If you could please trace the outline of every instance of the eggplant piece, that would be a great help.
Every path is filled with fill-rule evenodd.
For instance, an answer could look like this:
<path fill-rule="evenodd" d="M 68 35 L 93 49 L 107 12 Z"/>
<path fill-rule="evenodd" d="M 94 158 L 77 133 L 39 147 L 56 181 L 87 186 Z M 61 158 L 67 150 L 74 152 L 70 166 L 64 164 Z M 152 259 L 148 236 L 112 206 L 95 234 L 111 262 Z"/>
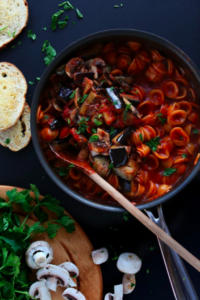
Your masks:
<path fill-rule="evenodd" d="M 119 96 L 123 98 L 124 97 L 131 102 L 132 105 L 137 106 L 141 101 L 137 99 L 136 100 L 134 95 L 123 94 L 119 94 L 121 95 Z"/>
<path fill-rule="evenodd" d="M 111 88 L 106 88 L 106 91 L 108 96 L 112 101 L 116 109 L 120 109 L 125 107 L 124 103 L 120 97 L 118 93 L 118 90 L 114 88 L 115 89 Z"/>
<path fill-rule="evenodd" d="M 126 164 L 128 160 L 128 155 L 125 147 L 119 147 L 115 148 L 110 148 L 109 153 L 109 157 L 110 155 L 111 162 L 115 168 L 119 168 L 118 167 L 126 165 Z"/>
<path fill-rule="evenodd" d="M 70 89 L 66 87 L 62 87 L 58 92 L 57 94 L 58 96 L 59 97 L 65 101 L 68 102 L 70 99 L 71 93 L 72 95 L 73 90 Z"/>
<path fill-rule="evenodd" d="M 128 181 L 119 177 L 119 181 L 121 188 L 122 192 L 126 193 L 131 191 L 131 181 Z"/>
<path fill-rule="evenodd" d="M 64 122 L 61 121 L 63 120 L 59 120 L 57 119 L 53 121 L 50 123 L 50 129 L 53 131 L 58 129 L 62 126 Z"/>
<path fill-rule="evenodd" d="M 94 159 L 93 164 L 93 168 L 100 176 L 104 178 L 108 175 L 109 171 L 109 165 L 110 163 L 109 158 L 101 156 L 95 156 Z"/>
<path fill-rule="evenodd" d="M 114 76 L 114 79 L 117 81 L 122 82 L 122 81 L 128 84 L 129 85 L 131 85 L 133 83 L 134 79 L 132 76 Z"/>
<path fill-rule="evenodd" d="M 111 130 L 110 128 L 106 130 L 110 135 L 110 140 L 112 141 L 113 138 L 120 133 L 120 130 L 117 128 L 116 127 L 113 131 L 112 129 L 112 134 L 110 134 Z"/>
<path fill-rule="evenodd" d="M 130 105 L 130 108 L 129 108 L 134 115 L 139 119 L 141 119 L 142 118 L 140 113 L 139 112 L 132 104 L 133 103 L 131 103 L 124 97 L 123 96 L 123 100 L 126 105 Z"/>
<path fill-rule="evenodd" d="M 118 168 L 113 168 L 114 173 L 121 178 L 125 180 L 130 181 L 136 176 L 137 172 L 138 171 L 134 168 L 132 168 L 127 166 L 123 166 Z"/>
<path fill-rule="evenodd" d="M 133 132 L 136 129 L 132 126 L 131 126 L 127 128 L 118 134 L 112 139 L 112 143 L 116 145 L 123 145 L 127 142 L 126 141 Z"/>
<path fill-rule="evenodd" d="M 85 77 L 90 78 L 88 79 L 94 80 L 94 72 L 78 72 L 80 73 L 75 73 L 74 76 L 74 81 L 77 82 L 82 82 Z"/>

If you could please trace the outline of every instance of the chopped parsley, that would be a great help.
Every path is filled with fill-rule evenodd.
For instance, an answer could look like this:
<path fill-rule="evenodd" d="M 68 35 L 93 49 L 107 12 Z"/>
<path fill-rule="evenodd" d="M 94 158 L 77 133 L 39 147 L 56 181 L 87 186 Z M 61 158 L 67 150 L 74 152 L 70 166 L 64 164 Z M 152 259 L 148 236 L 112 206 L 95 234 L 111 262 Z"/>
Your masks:
<path fill-rule="evenodd" d="M 8 137 L 5 141 L 5 142 L 8 146 L 10 143 L 10 139 Z"/>
<path fill-rule="evenodd" d="M 142 143 L 144 140 L 141 132 L 139 135 L 139 137 Z"/>
<path fill-rule="evenodd" d="M 163 175 L 168 177 L 169 176 L 176 172 L 177 169 L 169 168 L 167 168 L 167 170 L 166 168 L 163 174 Z"/>
<path fill-rule="evenodd" d="M 43 30 L 46 31 L 47 29 L 47 27 L 44 27 Z"/>
<path fill-rule="evenodd" d="M 23 43 L 20 41 L 19 40 L 18 45 L 21 45 Z"/>
<path fill-rule="evenodd" d="M 118 256 L 116 256 L 112 258 L 113 261 L 118 259 Z"/>
<path fill-rule="evenodd" d="M 101 118 L 102 116 L 102 114 L 98 114 L 97 118 Z"/>
<path fill-rule="evenodd" d="M 184 153 L 182 154 L 182 158 L 184 158 L 184 159 L 188 157 L 188 154 Z"/>
<path fill-rule="evenodd" d="M 75 89 L 70 96 L 70 99 L 74 98 L 74 97 L 76 93 Z"/>
<path fill-rule="evenodd" d="M 10 38 L 11 36 L 12 38 L 12 35 L 10 31 L 8 30 L 7 32 Z"/>
<path fill-rule="evenodd" d="M 84 134 L 86 130 L 88 127 L 87 120 L 88 122 L 89 118 L 84 119 L 86 118 L 82 117 L 82 118 L 79 122 L 78 120 L 79 127 L 77 133 L 78 134 Z"/>
<path fill-rule="evenodd" d="M 72 22 L 72 25 L 75 25 L 76 23 L 77 22 Z"/>
<path fill-rule="evenodd" d="M 196 129 L 193 129 L 193 133 L 198 134 L 200 132 Z"/>
<path fill-rule="evenodd" d="M 146 143 L 150 148 L 154 153 L 156 151 L 158 146 L 160 143 L 160 137 L 155 137 L 157 138 L 152 139 Z"/>
<path fill-rule="evenodd" d="M 89 94 L 85 94 L 84 96 L 78 99 L 78 101 L 79 103 L 83 103 L 87 97 L 88 95 Z"/>
<path fill-rule="evenodd" d="M 56 168 L 56 170 L 59 176 L 62 176 L 60 177 L 68 175 L 70 168 L 76 167 L 72 164 L 71 164 L 67 167 L 62 167 Z"/>
<path fill-rule="evenodd" d="M 42 52 L 46 51 L 46 55 L 44 59 L 45 65 L 48 66 L 54 59 L 57 54 L 56 50 L 51 46 L 48 40 L 46 40 L 43 45 Z"/>
<path fill-rule="evenodd" d="M 58 25 L 60 29 L 63 29 L 65 26 L 66 28 L 68 17 L 67 15 L 63 21 L 59 20 L 59 18 L 64 12 L 65 11 L 61 10 L 52 15 L 51 26 L 49 26 L 53 29 L 51 30 L 55 30 L 57 27 Z"/>
<path fill-rule="evenodd" d="M 126 106 L 124 113 L 124 118 L 126 121 L 127 115 L 127 113 L 130 108 L 131 108 L 132 104 L 131 103 L 129 104 L 125 104 Z"/>
<path fill-rule="evenodd" d="M 185 279 L 187 278 L 183 277 L 183 281 L 187 280 Z"/>
<path fill-rule="evenodd" d="M 102 122 L 97 120 L 97 118 L 95 118 L 94 121 L 95 125 L 98 126 L 102 125 Z"/>
<path fill-rule="evenodd" d="M 77 14 L 79 18 L 83 18 L 83 16 L 81 12 L 77 9 L 76 10 Z"/>
<path fill-rule="evenodd" d="M 33 39 L 31 40 L 36 40 L 36 34 L 34 34 L 32 30 L 28 30 L 27 34 L 28 38 Z"/>
<path fill-rule="evenodd" d="M 29 84 L 32 85 L 35 83 L 33 81 L 29 81 Z"/>
<path fill-rule="evenodd" d="M 123 217 L 125 221 L 128 221 L 128 215 L 129 213 L 128 212 L 124 212 L 123 215 Z"/>
<path fill-rule="evenodd" d="M 135 285 L 135 284 L 131 282 L 131 287 L 134 287 Z"/>
<path fill-rule="evenodd" d="M 112 162 L 110 165 L 109 163 L 109 169 L 115 168 L 114 167 Z"/>
<path fill-rule="evenodd" d="M 8 27 L 8 25 L 2 28 L 0 28 L 0 32 L 4 30 Z"/>
<path fill-rule="evenodd" d="M 147 269 L 147 274 L 149 274 L 149 269 Z"/>
<path fill-rule="evenodd" d="M 114 5 L 114 8 L 119 8 L 119 5 Z"/>
<path fill-rule="evenodd" d="M 150 249 L 151 251 L 155 249 L 155 247 L 150 247 Z"/>
<path fill-rule="evenodd" d="M 111 89 L 111 91 L 115 88 L 113 86 L 109 89 Z"/>
<path fill-rule="evenodd" d="M 99 139 L 98 135 L 92 135 L 89 140 L 90 143 L 98 141 Z"/>
<path fill-rule="evenodd" d="M 16 32 L 15 30 L 12 34 L 13 39 L 15 36 Z"/>
<path fill-rule="evenodd" d="M 94 128 L 92 128 L 92 132 L 95 133 L 97 133 L 97 130 Z"/>
<path fill-rule="evenodd" d="M 120 93 L 123 93 L 125 91 L 122 89 L 121 88 Z"/>
<path fill-rule="evenodd" d="M 74 9 L 74 8 L 70 2 L 68 1 L 66 1 L 58 5 L 59 7 L 63 6 L 63 9 L 67 10 Z"/>
<path fill-rule="evenodd" d="M 114 134 L 114 128 L 113 125 L 110 129 L 110 135 Z"/>
<path fill-rule="evenodd" d="M 40 81 L 41 78 L 40 77 L 36 77 L 36 80 L 39 81 Z"/>
<path fill-rule="evenodd" d="M 69 118 L 67 121 L 69 125 L 71 121 L 70 120 Z"/>
<path fill-rule="evenodd" d="M 163 115 L 164 114 L 161 113 L 157 114 L 157 116 L 162 125 L 164 125 L 166 123 L 167 119 L 162 117 Z"/>

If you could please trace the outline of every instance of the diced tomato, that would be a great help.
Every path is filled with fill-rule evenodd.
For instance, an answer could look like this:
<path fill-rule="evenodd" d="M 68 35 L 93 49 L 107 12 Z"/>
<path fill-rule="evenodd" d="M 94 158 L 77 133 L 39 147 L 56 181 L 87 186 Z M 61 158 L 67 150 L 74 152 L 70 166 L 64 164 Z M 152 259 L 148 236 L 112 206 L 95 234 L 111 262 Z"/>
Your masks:
<path fill-rule="evenodd" d="M 62 128 L 60 132 L 59 138 L 62 139 L 63 139 L 69 136 L 70 132 L 70 127 L 66 126 Z"/>

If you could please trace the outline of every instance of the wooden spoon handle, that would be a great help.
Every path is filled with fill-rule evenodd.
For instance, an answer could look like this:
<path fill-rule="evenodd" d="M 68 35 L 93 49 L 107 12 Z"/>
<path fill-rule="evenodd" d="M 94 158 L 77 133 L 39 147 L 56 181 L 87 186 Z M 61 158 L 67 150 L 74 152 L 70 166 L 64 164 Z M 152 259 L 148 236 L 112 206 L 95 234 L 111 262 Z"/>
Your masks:
<path fill-rule="evenodd" d="M 146 216 L 135 206 L 120 193 L 96 173 L 89 174 L 87 173 L 88 176 L 94 181 L 103 189 L 108 193 L 119 203 L 137 219 L 145 226 L 157 236 L 170 247 L 174 250 L 183 258 L 197 270 L 200 272 L 200 261 L 188 251 L 177 242 L 160 228 L 152 221 Z"/>

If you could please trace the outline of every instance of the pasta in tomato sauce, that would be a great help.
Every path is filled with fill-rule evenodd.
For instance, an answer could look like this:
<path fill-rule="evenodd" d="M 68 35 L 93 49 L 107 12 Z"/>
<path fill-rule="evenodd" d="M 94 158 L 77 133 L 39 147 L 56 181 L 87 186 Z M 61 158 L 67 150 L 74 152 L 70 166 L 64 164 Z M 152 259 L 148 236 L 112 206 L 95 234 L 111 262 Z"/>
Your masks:
<path fill-rule="evenodd" d="M 195 91 L 184 69 L 156 49 L 150 49 L 136 41 L 130 41 L 122 44 L 116 43 L 99 44 L 93 48 L 98 50 L 89 58 L 90 49 L 80 50 L 77 55 L 58 68 L 50 79 L 48 85 L 41 95 L 40 103 L 37 114 L 37 119 L 40 142 L 47 160 L 60 178 L 70 187 L 87 198 L 106 203 L 115 203 L 114 199 L 72 165 L 68 165 L 55 156 L 49 147 L 52 142 L 63 151 L 72 152 L 80 161 L 88 161 L 95 171 L 130 200 L 134 205 L 150 201 L 170 191 L 185 173 L 197 154 L 200 138 L 200 114 Z"/>

